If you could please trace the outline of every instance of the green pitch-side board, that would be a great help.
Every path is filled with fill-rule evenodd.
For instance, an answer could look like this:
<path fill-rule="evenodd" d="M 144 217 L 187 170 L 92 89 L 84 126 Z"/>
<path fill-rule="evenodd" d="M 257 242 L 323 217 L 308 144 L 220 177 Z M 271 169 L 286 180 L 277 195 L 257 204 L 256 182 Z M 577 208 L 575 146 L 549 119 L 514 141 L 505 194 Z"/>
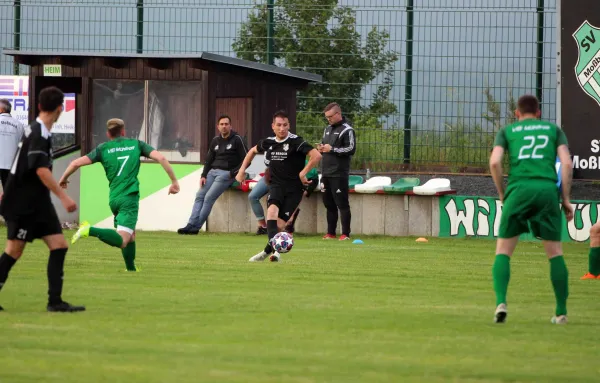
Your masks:
<path fill-rule="evenodd" d="M 502 209 L 499 199 L 490 197 L 442 196 L 439 200 L 440 222 L 439 237 L 466 237 L 470 236 L 482 238 L 497 238 Z M 562 237 L 563 241 L 572 241 L 583 242 L 589 240 L 589 229 L 598 219 L 598 211 L 600 207 L 600 201 L 571 201 L 575 209 L 575 215 L 574 222 L 569 226 L 563 214 L 563 226 Z M 529 233 L 522 235 L 521 239 L 528 240 L 537 240 Z"/>
<path fill-rule="evenodd" d="M 86 220 L 93 224 L 97 223 L 111 216 L 112 214 L 108 205 L 109 192 L 108 183 L 103 169 L 101 165 L 98 163 L 93 165 L 87 166 L 81 169 L 80 202 L 80 221 Z M 152 194 L 170 185 L 170 179 L 159 164 L 153 163 L 142 163 L 138 178 L 140 182 L 140 199 L 143 199 Z M 193 172 L 202 168 L 201 165 L 174 164 L 172 166 L 176 176 L 180 179 Z"/>

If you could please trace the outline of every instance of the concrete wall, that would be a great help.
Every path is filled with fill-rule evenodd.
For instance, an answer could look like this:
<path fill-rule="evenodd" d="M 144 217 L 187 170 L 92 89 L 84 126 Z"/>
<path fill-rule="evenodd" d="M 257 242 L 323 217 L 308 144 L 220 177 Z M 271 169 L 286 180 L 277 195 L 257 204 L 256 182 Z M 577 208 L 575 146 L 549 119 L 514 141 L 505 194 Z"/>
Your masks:
<path fill-rule="evenodd" d="M 409 236 L 437 236 L 439 232 L 439 197 L 388 195 L 351 193 L 350 200 L 352 219 L 351 230 L 353 235 L 364 234 L 368 235 Z M 216 202 L 207 223 L 207 232 L 252 232 L 256 230 L 257 224 L 248 202 L 248 194 L 235 190 L 227 190 Z M 326 234 L 326 211 L 322 202 L 322 194 L 317 192 L 309 198 L 304 198 L 300 206 L 301 211 L 296 224 L 297 233 L 314 234 Z M 266 212 L 265 197 L 262 202 Z M 340 222 L 336 234 L 340 234 Z"/>

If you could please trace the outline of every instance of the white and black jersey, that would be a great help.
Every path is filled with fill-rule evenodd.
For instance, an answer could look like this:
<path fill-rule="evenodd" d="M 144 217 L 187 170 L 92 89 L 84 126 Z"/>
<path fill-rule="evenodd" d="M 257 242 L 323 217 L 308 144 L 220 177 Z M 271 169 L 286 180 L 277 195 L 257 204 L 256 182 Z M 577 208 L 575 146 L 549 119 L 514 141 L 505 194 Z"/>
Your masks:
<path fill-rule="evenodd" d="M 10 169 L 16 153 L 19 142 L 20 142 L 25 128 L 22 123 L 8 113 L 0 113 L 0 169 Z"/>
<path fill-rule="evenodd" d="M 52 170 L 52 145 L 51 134 L 39 119 L 26 127 L 11 168 L 2 200 L 0 204 L 0 213 L 7 220 L 11 220 L 26 216 L 35 215 L 48 209 L 54 210 L 51 200 L 50 191 L 41 181 L 36 172 L 37 168 L 47 168 Z"/>
<path fill-rule="evenodd" d="M 299 177 L 299 173 L 303 170 L 306 165 L 306 156 L 314 148 L 301 137 L 290 133 L 289 133 L 287 137 L 280 141 L 275 137 L 270 137 L 259 141 L 256 146 L 258 153 L 265 154 L 265 165 L 270 169 L 271 184 L 281 186 L 287 189 L 302 189 L 303 185 Z"/>

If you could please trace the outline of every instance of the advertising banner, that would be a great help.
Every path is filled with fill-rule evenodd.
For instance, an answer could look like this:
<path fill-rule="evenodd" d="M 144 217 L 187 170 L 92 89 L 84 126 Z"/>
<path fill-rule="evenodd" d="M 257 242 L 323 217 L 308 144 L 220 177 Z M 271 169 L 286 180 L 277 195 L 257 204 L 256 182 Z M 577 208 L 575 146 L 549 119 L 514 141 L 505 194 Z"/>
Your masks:
<path fill-rule="evenodd" d="M 29 123 L 28 119 L 29 103 L 29 96 L 28 92 L 29 80 L 29 76 L 22 76 L 0 75 L 0 98 L 4 98 L 9 100 L 12 106 L 12 110 L 11 115 L 27 126 Z M 76 102 L 74 93 L 66 93 L 63 108 L 63 112 L 58 120 L 55 124 L 52 130 L 52 134 L 75 134 L 75 106 Z"/>
<path fill-rule="evenodd" d="M 499 199 L 490 197 L 460 196 L 443 196 L 439 198 L 440 208 L 440 237 L 476 237 L 492 239 L 497 238 L 502 212 L 502 204 Z M 575 210 L 575 218 L 568 224 L 563 214 L 563 222 L 562 241 L 568 241 L 584 242 L 589 240 L 590 227 L 597 222 L 600 205 L 600 201 L 571 201 Z M 522 235 L 522 239 L 531 240 L 535 239 L 530 233 Z"/>
<path fill-rule="evenodd" d="M 600 34 L 600 2 L 596 0 L 563 0 L 560 9 L 560 24 L 558 29 L 560 34 L 560 53 L 558 59 L 558 77 L 560 81 L 560 113 L 558 117 L 561 125 L 567 136 L 573 157 L 574 169 L 574 178 L 583 179 L 600 179 Z"/>

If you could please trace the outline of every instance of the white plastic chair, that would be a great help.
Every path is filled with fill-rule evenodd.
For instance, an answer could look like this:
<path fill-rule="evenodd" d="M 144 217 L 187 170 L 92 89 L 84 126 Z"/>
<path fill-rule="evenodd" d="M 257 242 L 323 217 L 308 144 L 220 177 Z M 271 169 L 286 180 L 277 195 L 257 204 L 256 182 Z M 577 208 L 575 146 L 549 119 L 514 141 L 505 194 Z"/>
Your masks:
<path fill-rule="evenodd" d="M 421 195 L 434 195 L 440 192 L 447 191 L 451 190 L 450 184 L 450 180 L 445 178 L 435 178 L 428 180 L 425 184 L 418 186 L 414 187 L 413 190 L 414 194 Z"/>
<path fill-rule="evenodd" d="M 383 176 L 377 176 L 369 179 L 364 183 L 355 186 L 355 192 L 360 193 L 373 194 L 387 186 L 391 185 L 391 178 Z"/>

